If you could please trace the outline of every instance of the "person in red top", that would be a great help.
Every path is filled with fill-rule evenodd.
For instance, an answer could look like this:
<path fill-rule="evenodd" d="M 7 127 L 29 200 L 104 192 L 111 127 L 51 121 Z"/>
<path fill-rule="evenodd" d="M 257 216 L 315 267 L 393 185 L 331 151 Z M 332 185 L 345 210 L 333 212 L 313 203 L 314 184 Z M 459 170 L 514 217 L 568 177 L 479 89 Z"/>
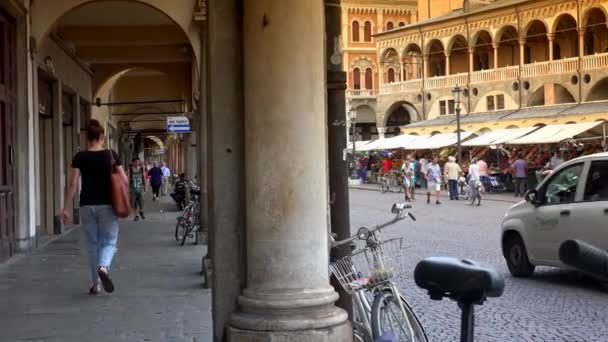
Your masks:
<path fill-rule="evenodd" d="M 384 173 L 389 173 L 391 171 L 392 167 L 393 166 L 391 161 L 387 158 L 385 158 L 383 162 L 383 169 Z"/>

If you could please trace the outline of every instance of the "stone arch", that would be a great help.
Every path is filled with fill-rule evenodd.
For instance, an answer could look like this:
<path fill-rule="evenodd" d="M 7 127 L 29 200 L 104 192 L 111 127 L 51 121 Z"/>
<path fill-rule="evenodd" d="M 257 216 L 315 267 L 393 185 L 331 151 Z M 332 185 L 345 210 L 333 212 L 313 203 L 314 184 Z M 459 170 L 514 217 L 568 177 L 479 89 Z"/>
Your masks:
<path fill-rule="evenodd" d="M 401 67 L 400 58 L 399 54 L 397 50 L 393 48 L 387 48 L 382 54 L 380 61 L 381 65 L 382 79 L 384 83 L 389 83 L 389 74 L 390 70 L 394 70 L 391 72 L 394 73 L 394 81 L 397 82 L 401 81 L 400 78 L 401 73 L 400 71 Z"/>
<path fill-rule="evenodd" d="M 552 31 L 554 35 L 553 43 L 553 59 L 558 60 L 564 58 L 570 58 L 578 56 L 578 41 L 579 37 L 578 32 L 578 20 L 568 13 L 564 13 L 556 18 L 553 24 Z"/>
<path fill-rule="evenodd" d="M 487 30 L 481 30 L 476 32 L 470 42 L 471 46 L 469 47 L 473 48 L 473 61 L 474 71 L 486 70 L 498 67 L 494 63 L 494 57 L 493 40 L 492 36 Z"/>
<path fill-rule="evenodd" d="M 515 27 L 511 25 L 507 25 L 500 28 L 494 37 L 493 42 L 494 44 L 498 44 L 498 63 L 497 68 L 519 65 L 520 61 L 519 60 L 520 56 L 519 49 L 519 33 Z"/>
<path fill-rule="evenodd" d="M 402 60 L 404 67 L 404 72 L 405 80 L 417 79 L 421 79 L 423 76 L 422 68 L 423 64 L 422 57 L 422 50 L 418 44 L 414 43 L 410 43 L 403 49 L 402 54 Z"/>
<path fill-rule="evenodd" d="M 161 139 L 154 135 L 145 135 L 144 138 L 154 142 L 159 148 L 164 150 L 165 146 L 164 142 Z"/>
<path fill-rule="evenodd" d="M 510 125 L 505 128 L 507 129 L 516 129 L 521 128 L 517 125 Z"/>
<path fill-rule="evenodd" d="M 593 86 L 590 90 L 587 96 L 587 101 L 597 101 L 608 100 L 608 77 L 607 77 L 600 80 L 595 84 Z"/>
<path fill-rule="evenodd" d="M 382 123 L 382 127 L 389 127 L 404 126 L 410 123 L 418 120 L 418 112 L 416 108 L 411 103 L 404 101 L 399 101 L 390 106 L 383 118 Z"/>
<path fill-rule="evenodd" d="M 437 39 L 432 39 L 425 47 L 425 55 L 428 56 L 428 65 L 426 66 L 427 70 L 429 76 L 446 76 L 446 62 L 445 49 L 443 43 Z"/>
<path fill-rule="evenodd" d="M 484 134 L 492 131 L 492 129 L 488 127 L 484 127 L 476 131 L 481 135 L 483 135 Z"/>
<path fill-rule="evenodd" d="M 592 7 L 585 12 L 583 16 L 583 22 L 582 26 L 584 30 L 584 54 L 587 55 L 604 52 L 607 47 L 608 49 L 608 31 L 607 22 L 608 14 L 603 7 Z"/>
<path fill-rule="evenodd" d="M 548 33 L 550 27 L 544 19 L 537 18 L 532 20 L 526 24 L 523 30 L 523 35 L 521 36 L 527 36 L 529 35 L 531 30 L 538 25 L 542 25 L 542 28 L 543 26 L 545 32 Z"/>
<path fill-rule="evenodd" d="M 366 104 L 360 104 L 352 108 L 355 109 L 357 113 L 357 123 L 373 123 L 375 124 L 377 122 L 376 113 L 373 108 Z"/>
<path fill-rule="evenodd" d="M 559 84 L 546 84 L 542 85 L 533 92 L 528 102 L 528 106 L 541 106 L 546 105 L 545 96 L 545 88 L 548 86 L 552 86 L 554 90 L 554 104 L 561 104 L 572 103 L 576 102 L 574 95 L 565 87 Z"/>
<path fill-rule="evenodd" d="M 455 45 L 458 46 L 458 44 L 463 43 L 465 47 L 468 46 L 467 39 L 461 34 L 455 34 L 455 35 L 449 38 L 446 50 L 450 52 L 453 50 Z"/>
<path fill-rule="evenodd" d="M 103 2 L 109 0 L 66 0 L 64 1 L 34 1 L 30 10 L 32 26 L 31 27 L 31 33 L 38 46 L 46 38 L 62 17 L 74 9 L 96 2 Z M 198 62 L 200 61 L 200 31 L 198 25 L 195 25 L 192 18 L 194 5 L 192 1 L 178 3 L 170 1 L 158 0 L 116 0 L 118 1 L 138 3 L 139 4 L 150 7 L 164 14 L 180 27 L 188 39 Z"/>
<path fill-rule="evenodd" d="M 528 23 L 524 31 L 524 34 L 526 42 L 524 50 L 524 63 L 543 62 L 549 60 L 548 52 L 549 50 L 549 41 L 547 36 L 548 32 L 548 26 L 544 20 L 536 19 Z"/>
<path fill-rule="evenodd" d="M 352 70 L 355 68 L 359 68 L 362 70 L 366 70 L 364 69 L 370 68 L 375 71 L 377 70 L 377 66 L 374 60 L 366 56 L 359 56 L 352 61 L 350 65 L 350 70 Z"/>
<path fill-rule="evenodd" d="M 435 131 L 437 130 L 433 131 L 430 133 L 430 136 L 435 136 L 433 135 L 441 134 L 441 132 L 439 131 Z"/>

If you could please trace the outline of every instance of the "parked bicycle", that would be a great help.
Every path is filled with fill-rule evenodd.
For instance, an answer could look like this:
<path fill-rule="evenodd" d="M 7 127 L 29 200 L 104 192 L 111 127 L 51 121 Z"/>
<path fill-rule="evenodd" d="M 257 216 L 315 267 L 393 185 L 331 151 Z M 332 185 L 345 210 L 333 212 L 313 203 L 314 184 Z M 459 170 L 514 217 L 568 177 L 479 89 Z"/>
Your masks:
<path fill-rule="evenodd" d="M 355 251 L 351 255 L 331 262 L 330 268 L 344 290 L 353 296 L 355 318 L 353 324 L 356 341 L 370 342 L 380 337 L 387 331 L 392 331 L 402 341 L 423 342 L 428 340 L 423 328 L 410 306 L 401 294 L 393 279 L 406 271 L 404 265 L 404 251 L 401 238 L 382 240 L 380 234 L 381 230 L 409 217 L 415 220 L 414 216 L 410 213 L 405 213 L 405 209 L 412 207 L 410 205 L 393 205 L 392 211 L 397 215 L 392 220 L 371 229 L 363 227 L 358 230 L 357 234 L 345 240 L 337 241 L 330 235 L 331 248 L 353 243 L 357 239 L 365 242 L 365 248 Z"/>
<path fill-rule="evenodd" d="M 409 342 L 429 341 L 420 322 L 392 279 L 406 272 L 403 261 L 405 256 L 401 237 L 382 241 L 379 231 L 408 217 L 415 221 L 415 216 L 404 211 L 412 206 L 408 204 L 394 204 L 391 211 L 397 215 L 390 221 L 370 229 L 363 227 L 358 230 L 357 234 L 345 240 L 335 241 L 334 236 L 330 234 L 330 246 L 333 248 L 353 243 L 357 240 L 365 241 L 365 247 L 360 250 L 353 250 L 350 256 L 330 261 L 330 269 L 346 292 L 352 295 L 354 307 L 353 330 L 356 342 L 373 342 L 380 338 Z M 481 266 L 472 261 L 448 257 L 432 257 L 423 260 L 417 264 L 414 273 L 414 280 L 419 287 L 426 290 L 433 301 L 449 298 L 457 302 L 461 312 L 461 342 L 474 342 L 474 306 L 483 304 L 488 297 L 500 297 L 504 290 L 504 280 L 500 274 L 493 269 Z"/>
<path fill-rule="evenodd" d="M 194 238 L 197 231 L 200 225 L 200 198 L 201 188 L 192 184 L 190 190 L 191 200 L 182 211 L 178 217 L 175 229 L 175 239 L 183 246 L 188 238 Z"/>

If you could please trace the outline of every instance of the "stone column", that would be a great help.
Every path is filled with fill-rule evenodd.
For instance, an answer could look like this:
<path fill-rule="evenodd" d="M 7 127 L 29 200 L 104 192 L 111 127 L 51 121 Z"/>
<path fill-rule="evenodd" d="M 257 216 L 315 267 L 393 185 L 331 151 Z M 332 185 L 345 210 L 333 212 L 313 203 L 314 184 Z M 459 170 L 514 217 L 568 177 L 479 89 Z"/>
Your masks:
<path fill-rule="evenodd" d="M 524 65 L 525 63 L 525 49 L 526 39 L 521 39 L 519 40 L 519 44 L 520 50 L 519 48 L 520 60 L 520 65 Z"/>
<path fill-rule="evenodd" d="M 400 71 L 401 69 L 400 76 L 400 82 L 406 81 L 405 80 L 404 64 L 403 61 L 400 61 Z"/>
<path fill-rule="evenodd" d="M 474 71 L 474 54 L 475 50 L 473 47 L 469 47 L 468 51 L 469 61 L 469 73 L 475 72 Z"/>
<path fill-rule="evenodd" d="M 382 9 L 378 9 L 377 16 L 378 24 L 381 29 L 382 30 L 378 30 L 378 32 L 382 32 L 386 31 L 386 27 L 384 25 L 384 10 Z"/>
<path fill-rule="evenodd" d="M 585 54 L 585 49 L 584 51 L 585 43 L 584 39 L 585 37 L 585 28 L 579 28 L 578 33 L 578 41 L 579 57 L 583 57 Z"/>
<path fill-rule="evenodd" d="M 62 83 L 59 81 L 55 81 L 53 85 L 53 132 L 53 147 L 54 171 L 52 180 L 55 192 L 53 195 L 53 201 L 54 221 L 53 226 L 54 234 L 61 234 L 63 231 L 63 225 L 61 222 L 61 209 L 64 204 L 64 191 L 65 187 L 64 174 L 65 173 L 63 160 L 65 159 L 63 148 L 63 124 L 62 91 Z"/>
<path fill-rule="evenodd" d="M 423 57 L 423 78 L 425 78 L 425 79 L 429 77 L 429 66 L 430 60 L 428 55 L 427 55 Z"/>
<path fill-rule="evenodd" d="M 386 128 L 387 127 L 377 127 L 378 133 L 379 133 L 379 137 L 380 139 L 384 139 L 385 138 Z"/>
<path fill-rule="evenodd" d="M 549 54 L 548 59 L 549 61 L 553 61 L 554 57 L 554 41 L 555 35 L 552 33 L 547 33 L 547 36 L 549 48 Z"/>
<path fill-rule="evenodd" d="M 444 53 L 446 58 L 445 65 L 446 76 L 450 75 L 450 52 L 446 52 Z"/>
<path fill-rule="evenodd" d="M 492 44 L 493 50 L 493 68 L 496 69 L 498 68 L 498 56 L 499 44 L 494 43 Z"/>
<path fill-rule="evenodd" d="M 72 134 L 73 148 L 72 155 L 74 155 L 79 151 L 87 148 L 82 146 L 81 147 L 80 137 L 80 133 L 82 122 L 81 123 L 80 106 L 80 96 L 77 94 L 75 94 L 73 100 L 73 115 Z M 72 215 L 74 224 L 79 224 L 80 221 L 79 216 L 79 201 L 75 195 L 73 203 L 73 210 Z M 78 184 L 75 194 L 80 194 L 80 189 Z"/>
<path fill-rule="evenodd" d="M 379 69 L 378 73 L 379 81 L 379 88 L 382 89 L 384 84 L 384 65 L 383 63 L 379 63 Z"/>
<path fill-rule="evenodd" d="M 335 341 L 340 342 L 353 341 L 352 330 L 345 311 L 334 306 L 338 296 L 329 283 L 328 214 L 327 129 L 324 2 L 320 0 L 296 1 L 272 0 L 244 0 L 244 84 L 246 166 L 245 170 L 247 278 L 246 286 L 239 299 L 239 311 L 232 316 L 228 334 L 228 341 Z M 273 155 L 274 161 L 272 169 L 260 161 Z"/>

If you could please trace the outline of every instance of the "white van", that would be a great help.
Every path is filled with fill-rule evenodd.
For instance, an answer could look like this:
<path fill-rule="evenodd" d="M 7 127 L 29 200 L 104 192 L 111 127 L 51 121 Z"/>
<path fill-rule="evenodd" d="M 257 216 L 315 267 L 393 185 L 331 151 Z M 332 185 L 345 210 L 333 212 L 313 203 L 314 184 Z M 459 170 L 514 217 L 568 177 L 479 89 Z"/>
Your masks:
<path fill-rule="evenodd" d="M 502 223 L 502 250 L 511 274 L 517 277 L 528 277 L 532 275 L 536 266 L 566 267 L 560 260 L 558 254 L 560 245 L 566 240 L 578 239 L 608 251 L 608 153 L 599 153 L 571 160 L 561 165 L 536 188 L 527 192 L 524 201 L 512 206 L 507 212 Z"/>

